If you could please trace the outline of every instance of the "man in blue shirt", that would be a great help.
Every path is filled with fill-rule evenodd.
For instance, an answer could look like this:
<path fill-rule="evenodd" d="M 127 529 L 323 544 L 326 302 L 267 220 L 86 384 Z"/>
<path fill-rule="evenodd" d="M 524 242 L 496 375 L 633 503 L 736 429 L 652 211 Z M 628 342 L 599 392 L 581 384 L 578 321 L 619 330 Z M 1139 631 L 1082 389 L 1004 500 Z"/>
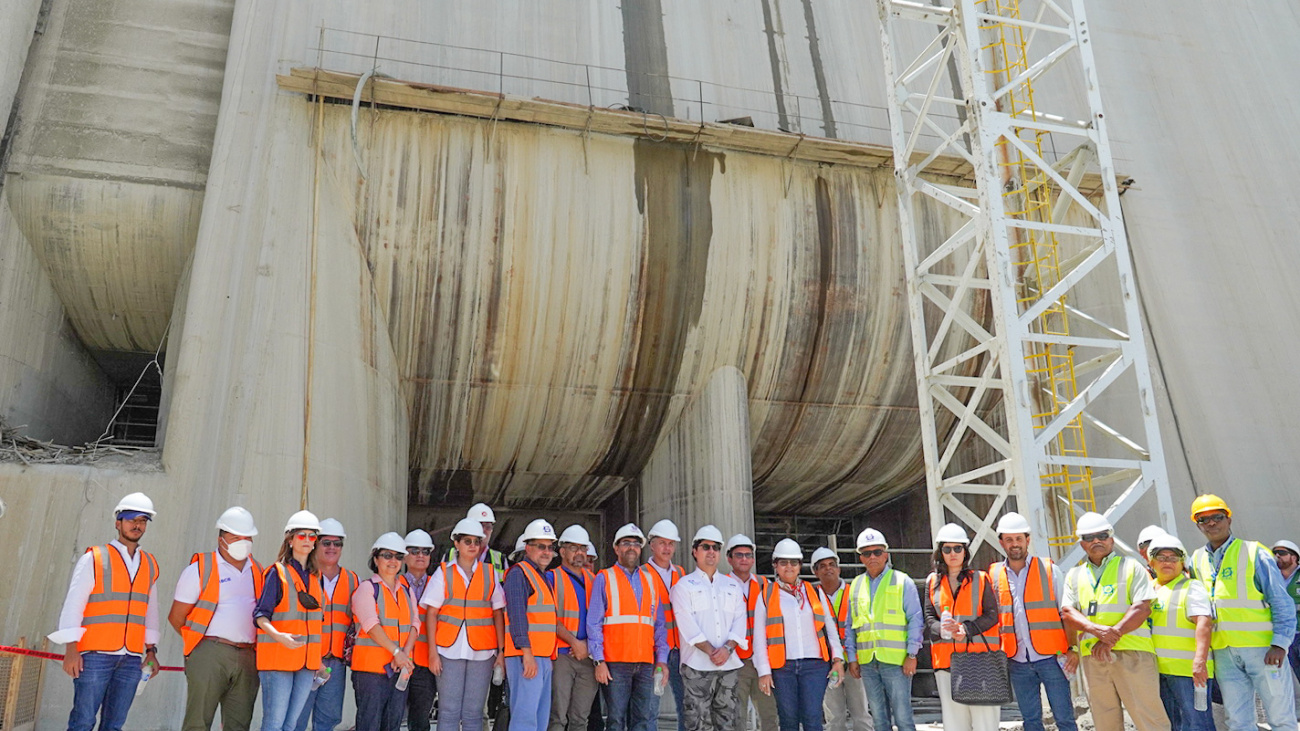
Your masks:
<path fill-rule="evenodd" d="M 586 530 L 581 525 L 572 525 L 561 534 L 558 542 L 561 566 L 547 572 L 546 579 L 555 593 L 558 618 L 557 625 L 557 656 L 553 666 L 551 710 L 548 731 L 586 731 L 589 716 L 598 688 L 587 642 L 587 624 L 588 606 L 595 576 L 585 568 L 587 550 L 590 539 Z"/>

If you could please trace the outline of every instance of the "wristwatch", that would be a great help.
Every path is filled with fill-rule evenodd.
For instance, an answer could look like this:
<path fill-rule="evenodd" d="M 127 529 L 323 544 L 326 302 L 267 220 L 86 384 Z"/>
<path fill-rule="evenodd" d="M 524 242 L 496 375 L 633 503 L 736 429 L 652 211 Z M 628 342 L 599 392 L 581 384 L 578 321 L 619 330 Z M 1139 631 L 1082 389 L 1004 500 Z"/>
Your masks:
<path fill-rule="evenodd" d="M 146 654 L 150 653 L 157 654 L 157 649 L 156 645 L 151 645 L 145 647 Z"/>

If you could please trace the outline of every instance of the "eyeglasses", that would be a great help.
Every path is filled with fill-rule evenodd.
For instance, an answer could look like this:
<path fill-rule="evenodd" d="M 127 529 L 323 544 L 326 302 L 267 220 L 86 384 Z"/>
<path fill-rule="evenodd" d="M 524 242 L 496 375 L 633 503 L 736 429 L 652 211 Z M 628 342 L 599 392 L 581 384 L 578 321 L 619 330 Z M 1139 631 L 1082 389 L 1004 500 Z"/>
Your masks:
<path fill-rule="evenodd" d="M 697 548 L 710 552 L 720 552 L 722 549 L 722 544 L 702 542 L 697 545 Z"/>
<path fill-rule="evenodd" d="M 293 537 L 295 538 L 315 541 L 318 537 L 317 533 L 310 531 L 297 531 Z"/>
<path fill-rule="evenodd" d="M 461 536 L 456 539 L 456 542 L 462 543 L 468 546 L 477 546 L 483 544 L 483 539 L 475 536 Z"/>
<path fill-rule="evenodd" d="M 432 554 L 433 549 L 425 547 L 408 547 L 407 555 L 428 556 Z"/>
<path fill-rule="evenodd" d="M 547 552 L 553 552 L 556 550 L 553 544 L 548 543 L 528 542 L 527 545 L 533 548 Z"/>
<path fill-rule="evenodd" d="M 342 548 L 344 544 L 344 541 L 339 539 L 324 539 L 319 541 L 319 545 L 323 547 L 333 547 Z"/>
<path fill-rule="evenodd" d="M 392 551 L 382 550 L 376 554 L 379 559 L 386 560 L 401 560 L 406 554 Z"/>
<path fill-rule="evenodd" d="M 959 545 L 946 545 L 941 547 L 941 552 L 944 554 L 961 554 L 966 551 L 966 547 L 963 545 L 957 544 Z"/>
<path fill-rule="evenodd" d="M 308 592 L 304 591 L 298 591 L 297 594 L 299 602 L 303 608 L 310 610 L 318 610 L 321 606 L 318 600 Z"/>
<path fill-rule="evenodd" d="M 802 562 L 797 559 L 777 559 L 773 561 L 774 565 L 779 567 L 786 566 L 801 566 Z"/>
<path fill-rule="evenodd" d="M 887 549 L 879 548 L 873 549 L 863 549 L 858 552 L 859 556 L 864 557 L 878 557 L 884 555 Z"/>
<path fill-rule="evenodd" d="M 1151 557 L 1157 561 L 1163 563 L 1175 563 L 1181 561 L 1182 557 L 1180 554 L 1167 552 L 1162 552 Z"/>
<path fill-rule="evenodd" d="M 616 543 L 616 547 L 623 548 L 631 547 L 642 548 L 642 542 L 636 539 L 622 539 Z"/>
<path fill-rule="evenodd" d="M 1103 541 L 1107 540 L 1110 536 L 1110 532 L 1108 531 L 1095 532 L 1097 533 L 1084 534 L 1080 536 L 1080 541 L 1083 543 L 1087 543 Z"/>
<path fill-rule="evenodd" d="M 1214 513 L 1196 517 L 1196 524 L 1201 525 L 1216 524 L 1226 519 L 1227 515 L 1223 513 Z"/>
<path fill-rule="evenodd" d="M 753 553 L 748 551 L 739 551 L 733 550 L 729 555 L 729 557 L 735 560 L 753 560 L 755 557 Z"/>

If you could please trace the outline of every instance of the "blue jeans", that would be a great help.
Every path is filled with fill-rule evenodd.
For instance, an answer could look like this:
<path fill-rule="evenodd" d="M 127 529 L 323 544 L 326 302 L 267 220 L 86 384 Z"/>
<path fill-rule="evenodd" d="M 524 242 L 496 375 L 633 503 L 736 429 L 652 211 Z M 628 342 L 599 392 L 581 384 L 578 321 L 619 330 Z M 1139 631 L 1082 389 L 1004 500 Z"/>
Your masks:
<path fill-rule="evenodd" d="M 441 657 L 442 669 L 438 682 L 440 690 L 437 729 L 441 731 L 481 731 L 483 724 L 483 712 L 493 673 L 493 659 L 475 661 Z"/>
<path fill-rule="evenodd" d="M 1055 656 L 1037 661 L 1027 662 L 1008 661 L 1009 676 L 1023 721 L 1025 731 L 1044 731 L 1043 715 L 1040 686 L 1046 689 L 1049 703 L 1059 731 L 1077 731 L 1070 684 Z"/>
<path fill-rule="evenodd" d="M 896 726 L 899 731 L 916 731 L 911 702 L 912 678 L 903 674 L 901 665 L 893 665 L 874 660 L 868 663 L 859 665 L 864 686 L 868 696 L 870 713 L 872 714 L 875 731 L 890 731 Z"/>
<path fill-rule="evenodd" d="M 1195 686 L 1192 677 L 1160 674 L 1159 679 L 1160 696 L 1173 731 L 1215 731 L 1213 715 L 1209 709 L 1208 694 L 1210 688 L 1207 684 L 1207 698 L 1206 711 L 1195 711 Z M 1212 678 L 1208 683 L 1213 684 Z"/>
<path fill-rule="evenodd" d="M 519 656 L 506 658 L 506 667 L 510 694 L 509 698 L 510 718 L 509 731 L 546 731 L 549 722 L 551 695 L 552 661 L 547 657 L 536 659 L 537 675 L 530 679 L 523 678 L 523 658 Z"/>
<path fill-rule="evenodd" d="M 353 671 L 352 675 L 354 691 L 357 707 L 355 731 L 398 731 L 406 714 L 407 690 L 398 691 L 395 686 L 399 676 L 396 672 L 390 677 L 386 673 L 360 672 Z"/>
<path fill-rule="evenodd" d="M 112 655 L 96 652 L 81 653 L 83 668 L 78 677 L 73 679 L 74 691 L 73 705 L 68 724 L 69 731 L 91 731 L 95 726 L 96 716 L 102 713 L 99 731 L 121 731 L 135 696 L 135 692 L 142 675 L 142 656 L 128 654 Z"/>
<path fill-rule="evenodd" d="M 772 670 L 773 690 L 776 700 L 780 731 L 799 731 L 800 727 L 805 731 L 823 731 L 822 706 L 828 681 L 829 663 L 819 658 L 813 659 L 786 660 L 785 666 Z"/>
<path fill-rule="evenodd" d="M 1220 688 L 1230 731 L 1254 731 L 1256 724 L 1254 697 L 1258 694 L 1263 705 L 1269 724 L 1274 731 L 1297 731 L 1297 719 L 1294 706 L 1294 693 L 1291 679 L 1280 672 L 1281 681 L 1272 677 L 1278 668 L 1264 664 L 1264 658 L 1268 648 L 1228 648 L 1212 651 L 1215 664 L 1215 678 Z"/>
<path fill-rule="evenodd" d="M 295 671 L 259 671 L 262 700 L 262 731 L 293 731 L 310 695 L 314 674 L 313 670 L 304 669 Z"/>
<path fill-rule="evenodd" d="M 653 694 L 654 665 L 649 663 L 609 662 L 607 666 L 611 676 L 610 681 L 604 688 L 607 715 L 605 727 L 606 731 L 655 731 L 657 721 L 658 697 Z"/>
<path fill-rule="evenodd" d="M 299 716 L 295 731 L 305 731 L 310 719 L 314 718 L 313 731 L 334 731 L 335 727 L 341 722 L 346 684 L 346 675 L 347 669 L 340 658 L 329 657 L 322 660 L 324 666 L 331 669 L 330 679 L 318 689 L 311 692 L 304 708 Z"/>
<path fill-rule="evenodd" d="M 1288 650 L 1288 657 L 1290 664 L 1297 679 L 1300 680 L 1300 634 L 1297 634 L 1295 637 Z"/>
<path fill-rule="evenodd" d="M 680 649 L 670 649 L 667 662 L 668 666 L 669 685 L 672 690 L 676 709 L 677 725 L 677 731 L 686 731 L 684 719 L 684 684 L 680 670 L 681 663 L 680 654 Z"/>

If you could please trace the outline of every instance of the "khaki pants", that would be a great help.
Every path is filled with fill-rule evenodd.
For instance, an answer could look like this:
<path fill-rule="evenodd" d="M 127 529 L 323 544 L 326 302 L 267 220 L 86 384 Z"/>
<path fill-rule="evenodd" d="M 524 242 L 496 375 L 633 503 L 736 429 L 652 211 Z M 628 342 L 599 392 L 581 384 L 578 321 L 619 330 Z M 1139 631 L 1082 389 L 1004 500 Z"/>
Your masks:
<path fill-rule="evenodd" d="M 747 727 L 748 703 L 752 701 L 756 710 L 759 721 L 758 731 L 778 731 L 779 727 L 775 697 L 763 694 L 758 687 L 758 675 L 751 658 L 743 661 L 743 665 L 739 672 L 737 687 L 738 711 L 744 720 L 737 724 L 737 728 Z"/>
<path fill-rule="evenodd" d="M 1082 663 L 1088 687 L 1088 696 L 1096 731 L 1124 731 L 1123 711 L 1127 711 L 1139 731 L 1171 731 L 1171 726 L 1159 697 L 1159 676 L 1155 654 L 1141 651 L 1116 651 L 1112 653 L 1114 660 L 1108 663 L 1099 662 L 1091 656 L 1084 657 Z"/>
<path fill-rule="evenodd" d="M 826 718 L 825 731 L 874 731 L 874 723 L 868 708 L 868 701 L 864 684 L 860 681 L 846 674 L 840 686 L 833 689 L 828 687 L 824 696 L 823 709 Z"/>
<path fill-rule="evenodd" d="M 185 673 L 187 684 L 187 694 L 183 725 L 184 731 L 210 731 L 217 708 L 221 706 L 223 731 L 249 731 L 255 703 L 260 687 L 254 649 L 241 649 L 209 640 L 202 640 L 185 660 Z"/>
<path fill-rule="evenodd" d="M 590 660 L 578 661 L 570 654 L 557 654 L 553 665 L 552 686 L 552 697 L 549 718 L 548 731 L 586 731 L 593 702 L 599 686 L 594 675 L 595 667 Z"/>

